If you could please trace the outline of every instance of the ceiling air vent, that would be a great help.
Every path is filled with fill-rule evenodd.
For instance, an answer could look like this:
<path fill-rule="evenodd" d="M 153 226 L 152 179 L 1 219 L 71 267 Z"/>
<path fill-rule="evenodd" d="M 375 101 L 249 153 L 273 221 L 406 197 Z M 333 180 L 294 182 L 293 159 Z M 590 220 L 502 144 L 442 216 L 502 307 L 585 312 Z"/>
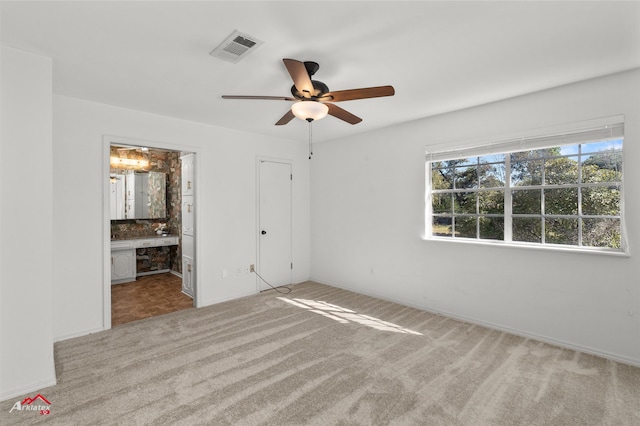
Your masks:
<path fill-rule="evenodd" d="M 259 40 L 246 34 L 241 33 L 236 30 L 213 50 L 209 55 L 231 62 L 236 63 L 246 56 L 263 43 Z"/>

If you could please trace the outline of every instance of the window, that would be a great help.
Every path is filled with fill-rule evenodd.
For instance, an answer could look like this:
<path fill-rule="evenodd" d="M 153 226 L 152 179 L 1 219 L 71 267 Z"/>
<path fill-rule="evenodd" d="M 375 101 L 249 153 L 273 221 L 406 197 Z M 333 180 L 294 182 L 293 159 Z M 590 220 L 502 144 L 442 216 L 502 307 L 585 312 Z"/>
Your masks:
<path fill-rule="evenodd" d="M 600 251 L 625 251 L 622 203 L 623 126 L 620 122 L 550 136 L 522 138 L 453 151 L 432 152 L 427 155 L 427 224 L 432 238 L 496 241 L 511 243 L 569 247 Z"/>

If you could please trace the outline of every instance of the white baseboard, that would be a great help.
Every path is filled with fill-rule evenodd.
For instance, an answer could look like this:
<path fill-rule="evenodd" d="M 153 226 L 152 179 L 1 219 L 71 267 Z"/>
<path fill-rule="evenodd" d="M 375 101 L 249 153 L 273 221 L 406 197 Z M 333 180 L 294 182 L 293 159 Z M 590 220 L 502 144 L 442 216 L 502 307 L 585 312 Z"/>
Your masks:
<path fill-rule="evenodd" d="M 146 276 L 160 274 L 166 273 L 172 271 L 169 269 L 160 269 L 162 270 L 157 270 L 144 272 L 136 273 L 136 277 Z"/>
<path fill-rule="evenodd" d="M 516 329 L 455 314 L 426 306 L 422 306 L 402 300 L 379 295 L 365 290 L 351 288 L 347 287 L 319 281 L 311 279 L 311 281 L 317 282 L 321 284 L 346 290 L 410 307 L 434 314 L 443 316 L 472 324 L 477 325 L 518 336 L 531 339 L 567 349 L 569 349 L 607 359 L 636 367 L 640 367 L 640 359 L 631 358 L 611 353 L 606 351 L 559 340 L 545 336 Z"/>
<path fill-rule="evenodd" d="M 252 291 L 254 292 L 249 292 L 240 294 L 225 298 L 220 299 L 216 299 L 212 301 L 201 302 L 200 298 L 196 299 L 197 304 L 196 308 L 199 308 L 217 304 L 245 297 L 252 296 L 253 296 L 259 293 L 256 291 Z"/>
<path fill-rule="evenodd" d="M 89 329 L 75 332 L 61 335 L 59 336 L 54 336 L 54 342 L 57 342 L 87 335 L 103 331 L 106 330 L 103 328 L 92 328 L 94 329 Z"/>
<path fill-rule="evenodd" d="M 115 285 L 123 284 L 131 282 L 135 282 L 135 277 L 133 278 L 128 278 L 117 280 L 112 280 L 111 283 L 112 286 Z"/>
<path fill-rule="evenodd" d="M 57 384 L 56 376 L 44 380 L 36 382 L 30 384 L 7 390 L 3 390 L 0 394 L 0 401 L 5 401 L 14 398 L 23 396 Z"/>

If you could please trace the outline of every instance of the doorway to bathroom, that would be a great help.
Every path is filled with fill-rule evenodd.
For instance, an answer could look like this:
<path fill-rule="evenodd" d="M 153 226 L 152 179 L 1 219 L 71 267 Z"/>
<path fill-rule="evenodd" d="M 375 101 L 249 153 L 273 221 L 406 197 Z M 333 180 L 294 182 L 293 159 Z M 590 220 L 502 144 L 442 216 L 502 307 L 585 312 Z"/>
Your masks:
<path fill-rule="evenodd" d="M 105 224 L 106 236 L 105 252 L 108 257 L 108 265 L 105 269 L 104 314 L 104 329 L 121 324 L 196 306 L 197 284 L 195 277 L 195 165 L 196 151 L 177 146 L 153 142 L 111 137 L 104 138 L 108 187 L 105 194 L 106 216 Z"/>

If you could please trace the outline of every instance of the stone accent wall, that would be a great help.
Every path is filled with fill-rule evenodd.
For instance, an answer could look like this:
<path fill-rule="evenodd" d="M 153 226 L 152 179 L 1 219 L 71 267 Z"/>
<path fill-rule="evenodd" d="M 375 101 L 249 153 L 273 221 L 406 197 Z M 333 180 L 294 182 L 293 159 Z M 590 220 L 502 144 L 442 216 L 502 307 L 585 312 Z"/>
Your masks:
<path fill-rule="evenodd" d="M 171 253 L 176 251 L 176 247 L 164 246 L 166 247 L 158 247 L 140 248 L 136 249 L 136 270 L 138 273 L 143 272 L 150 272 L 167 269 L 171 269 L 172 265 L 171 257 Z"/>

